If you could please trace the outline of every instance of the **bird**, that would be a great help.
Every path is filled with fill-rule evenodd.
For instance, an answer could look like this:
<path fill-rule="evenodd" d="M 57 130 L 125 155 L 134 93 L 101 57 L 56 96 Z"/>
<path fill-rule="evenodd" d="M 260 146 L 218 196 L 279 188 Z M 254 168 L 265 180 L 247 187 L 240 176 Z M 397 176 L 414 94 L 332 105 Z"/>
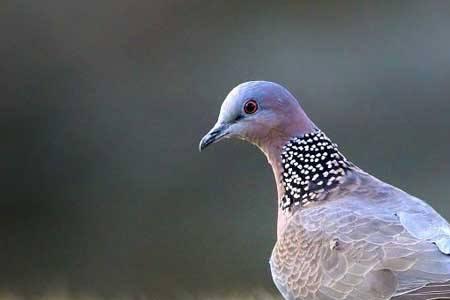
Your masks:
<path fill-rule="evenodd" d="M 345 157 L 334 142 L 312 122 L 292 93 L 280 84 L 267 81 L 249 81 L 240 84 L 231 90 L 222 103 L 217 121 L 210 131 L 200 140 L 199 151 L 226 138 L 237 138 L 254 144 L 264 153 L 273 171 L 277 189 L 277 238 L 269 262 L 273 281 L 284 299 L 291 300 L 316 299 L 325 300 L 338 299 L 379 300 L 386 299 L 411 300 L 450 299 L 450 224 L 427 203 L 367 173 Z"/>

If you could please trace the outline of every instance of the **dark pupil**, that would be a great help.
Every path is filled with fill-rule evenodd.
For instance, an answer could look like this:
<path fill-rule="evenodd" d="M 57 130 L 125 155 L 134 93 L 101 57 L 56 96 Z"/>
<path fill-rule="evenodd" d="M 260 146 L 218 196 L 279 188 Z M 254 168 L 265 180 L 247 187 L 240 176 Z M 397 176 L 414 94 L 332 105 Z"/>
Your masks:
<path fill-rule="evenodd" d="M 253 102 L 249 102 L 246 104 L 245 111 L 248 113 L 254 113 L 256 110 L 256 104 Z"/>

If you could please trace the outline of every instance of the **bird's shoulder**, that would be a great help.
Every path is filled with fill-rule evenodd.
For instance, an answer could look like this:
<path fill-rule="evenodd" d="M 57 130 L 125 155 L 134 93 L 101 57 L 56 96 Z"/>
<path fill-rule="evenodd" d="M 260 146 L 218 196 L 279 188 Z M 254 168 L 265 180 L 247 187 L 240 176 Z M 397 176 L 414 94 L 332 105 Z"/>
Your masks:
<path fill-rule="evenodd" d="M 371 175 L 359 169 L 355 169 L 338 187 L 330 191 L 323 197 L 324 201 L 313 203 L 310 208 L 296 210 L 292 215 L 291 219 L 300 219 L 306 224 L 312 221 L 309 215 L 315 215 L 314 219 L 325 225 L 342 222 L 341 218 L 334 218 L 333 215 L 340 214 L 349 214 L 358 219 L 369 217 L 375 220 L 379 219 L 395 226 L 400 225 L 415 238 L 422 240 L 429 240 L 436 244 L 440 251 L 446 254 L 450 254 L 450 226 L 447 220 L 443 217 L 426 202 L 400 189 L 382 181 Z"/>
<path fill-rule="evenodd" d="M 336 201 L 330 201 L 324 204 L 331 212 L 337 210 L 351 211 L 357 218 L 361 216 L 370 216 L 376 219 L 381 219 L 395 226 L 400 225 L 412 236 L 419 240 L 427 240 L 435 243 L 439 250 L 446 254 L 450 254 L 450 226 L 447 220 L 443 217 L 426 202 L 400 189 L 382 181 L 364 172 L 356 172 L 357 180 L 349 180 L 348 185 L 354 187 L 345 187 L 345 182 L 342 189 L 350 191 L 346 193 L 342 193 L 342 197 L 336 197 Z"/>

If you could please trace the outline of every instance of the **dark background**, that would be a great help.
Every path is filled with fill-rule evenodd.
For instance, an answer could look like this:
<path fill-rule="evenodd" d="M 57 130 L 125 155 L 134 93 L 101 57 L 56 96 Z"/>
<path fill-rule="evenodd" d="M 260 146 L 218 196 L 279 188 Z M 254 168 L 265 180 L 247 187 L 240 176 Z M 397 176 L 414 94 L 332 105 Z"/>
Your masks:
<path fill-rule="evenodd" d="M 106 1 L 17 0 L 0 2 L 0 166 L 0 270 L 0 289 L 30 296 L 61 287 L 75 293 L 92 293 L 105 296 L 123 295 L 172 296 L 179 291 L 193 294 L 251 290 L 261 287 L 273 292 L 268 263 L 275 237 L 275 187 L 270 169 L 257 149 L 241 142 L 222 143 L 201 154 L 196 150 L 199 140 L 215 121 L 221 103 L 230 89 L 240 82 L 257 79 L 276 81 L 286 86 L 296 95 L 313 120 L 338 143 L 345 154 L 362 168 L 426 200 L 445 216 L 450 218 L 450 1 L 305 2 L 301 1 L 143 1 Z"/>

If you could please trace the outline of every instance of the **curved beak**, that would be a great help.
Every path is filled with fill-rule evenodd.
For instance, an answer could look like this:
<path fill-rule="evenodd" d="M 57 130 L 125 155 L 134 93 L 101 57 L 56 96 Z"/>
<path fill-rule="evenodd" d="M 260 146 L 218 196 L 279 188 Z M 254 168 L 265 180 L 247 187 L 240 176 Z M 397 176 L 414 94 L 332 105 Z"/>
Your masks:
<path fill-rule="evenodd" d="M 223 124 L 217 123 L 201 140 L 199 146 L 199 150 L 200 152 L 206 148 L 208 146 L 221 140 L 228 135 L 228 131 L 229 125 L 227 124 Z"/>

